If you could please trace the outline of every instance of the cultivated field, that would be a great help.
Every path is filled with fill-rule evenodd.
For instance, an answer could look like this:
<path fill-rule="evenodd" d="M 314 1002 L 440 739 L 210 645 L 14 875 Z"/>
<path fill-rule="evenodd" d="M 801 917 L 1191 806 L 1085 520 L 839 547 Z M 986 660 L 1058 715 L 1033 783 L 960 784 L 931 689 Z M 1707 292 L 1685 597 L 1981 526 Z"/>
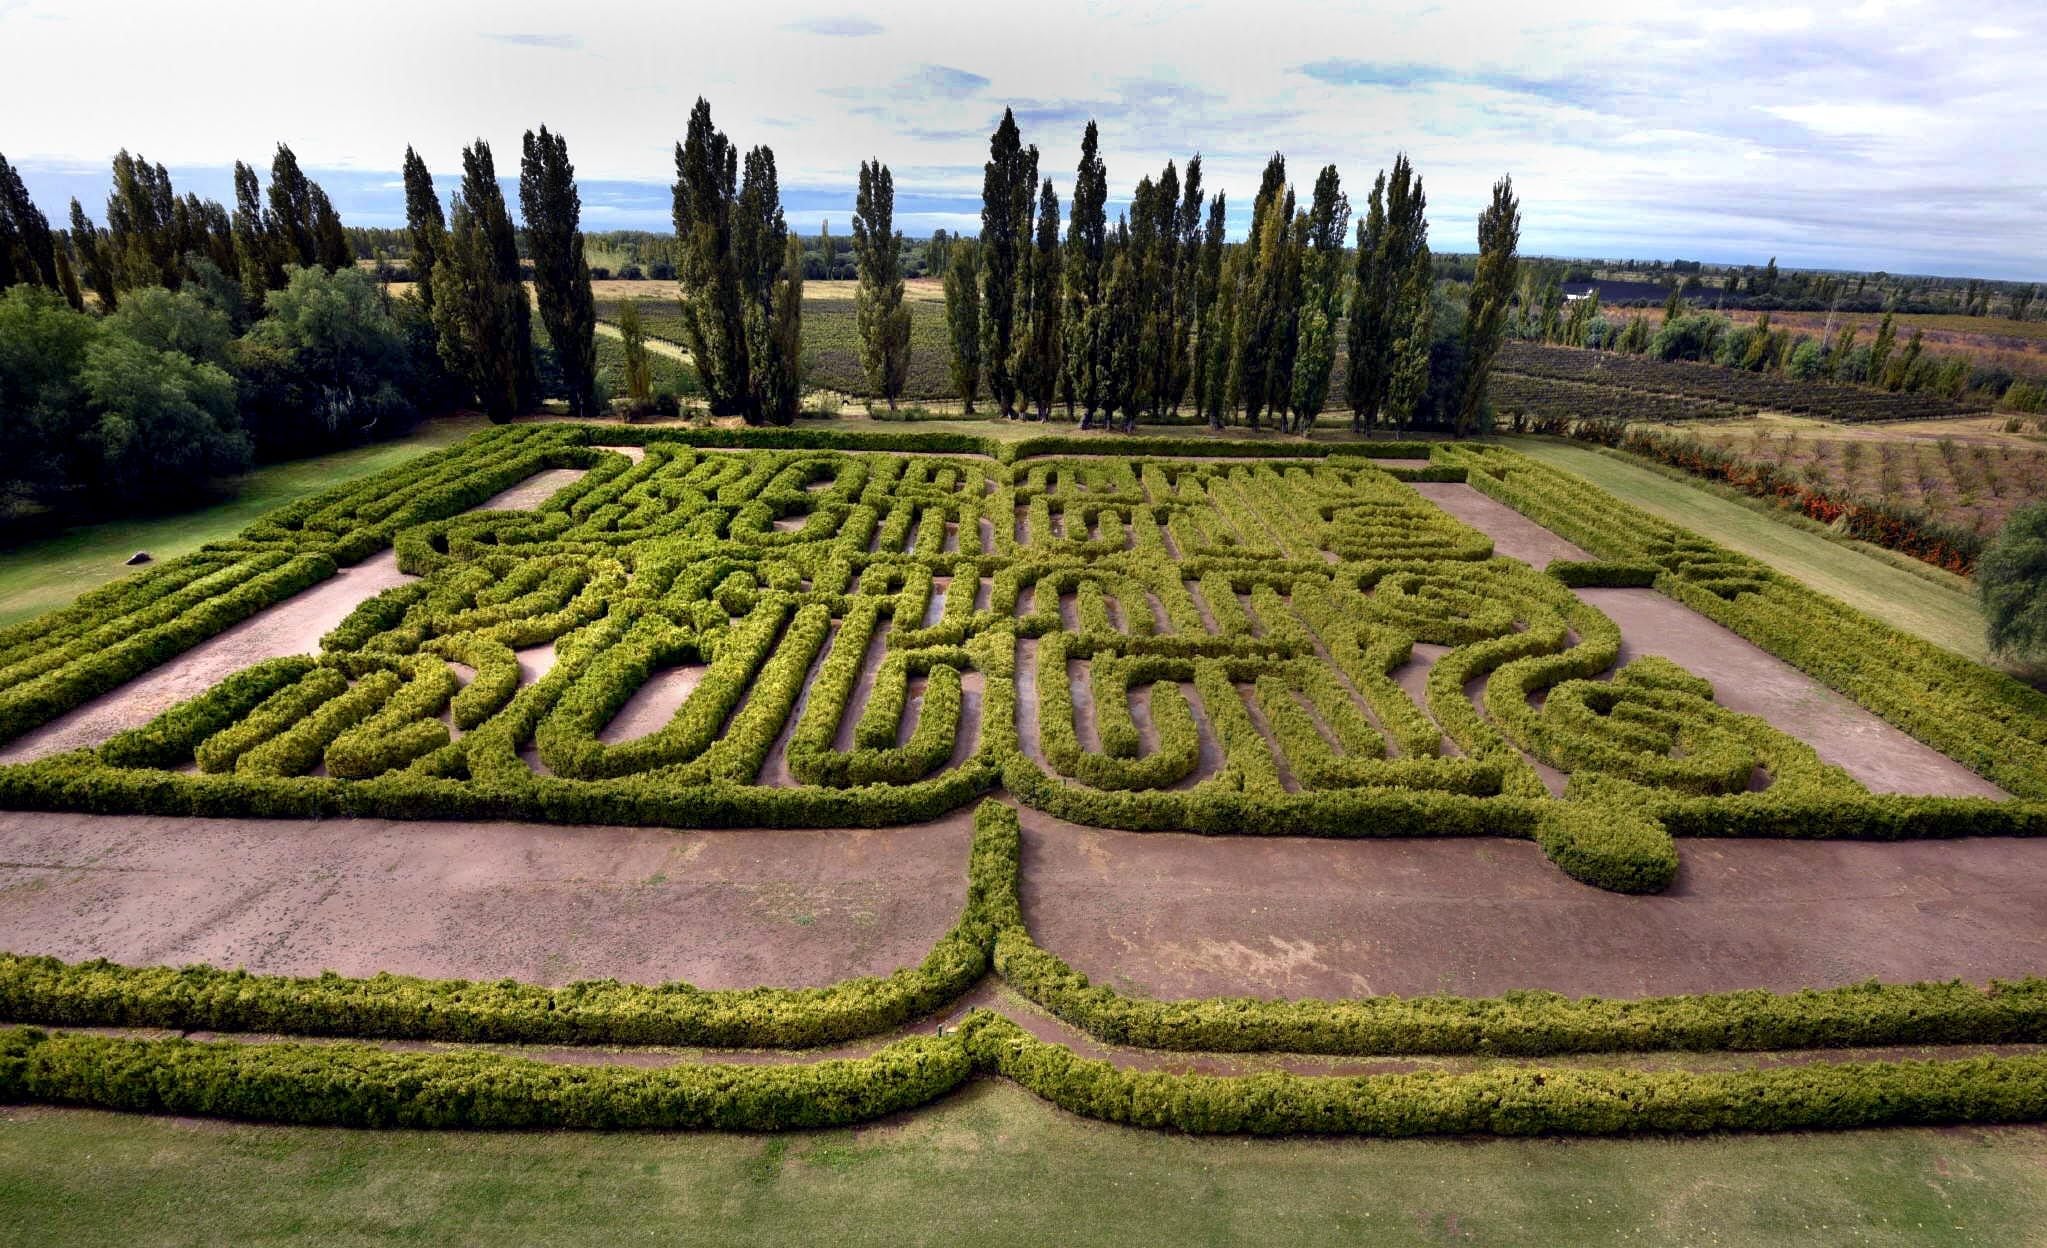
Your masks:
<path fill-rule="evenodd" d="M 1569 1134 L 2039 1119 L 2047 1108 L 2047 981 L 2027 979 L 2047 954 L 2047 698 L 1508 449 L 1463 445 L 1037 439 L 536 426 L 508 427 L 274 512 L 242 533 L 0 635 L 0 840 L 0 1019 L 88 1028 L 65 1036 L 0 1031 L 8 1098 L 294 1122 L 403 1126 L 782 1129 L 847 1125 L 926 1105 L 974 1077 L 999 1077 L 1081 1116 L 1200 1133 Z"/>

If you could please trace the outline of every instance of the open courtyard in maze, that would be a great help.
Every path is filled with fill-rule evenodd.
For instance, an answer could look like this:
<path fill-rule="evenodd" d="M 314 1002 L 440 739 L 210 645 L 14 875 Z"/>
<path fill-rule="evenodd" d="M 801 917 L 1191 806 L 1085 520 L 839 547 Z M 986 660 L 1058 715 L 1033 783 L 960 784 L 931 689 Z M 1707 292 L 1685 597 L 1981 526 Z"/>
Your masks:
<path fill-rule="evenodd" d="M 1002 1075 L 1071 1110 L 1109 1120 L 1201 1131 L 1607 1132 L 2041 1119 L 2047 1102 L 2047 840 L 2047 698 L 1503 448 L 1463 444 L 1338 444 L 686 433 L 544 424 L 506 428 L 269 516 L 242 534 L 0 634 L 2 1021 L 75 1029 L 4 1033 L 0 1085 L 16 1097 L 319 1123 L 770 1128 L 859 1121 L 927 1102 L 977 1075 Z"/>

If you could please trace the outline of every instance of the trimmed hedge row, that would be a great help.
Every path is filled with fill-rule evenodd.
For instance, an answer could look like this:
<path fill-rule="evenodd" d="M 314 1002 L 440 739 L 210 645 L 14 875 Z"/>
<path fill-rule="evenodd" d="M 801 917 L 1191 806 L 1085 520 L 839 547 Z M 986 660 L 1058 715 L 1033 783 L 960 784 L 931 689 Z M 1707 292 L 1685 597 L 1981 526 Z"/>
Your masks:
<path fill-rule="evenodd" d="M 655 1069 L 554 1064 L 489 1053 L 398 1053 L 363 1045 L 139 1040 L 15 1029 L 0 1030 L 0 1100 L 49 1102 L 139 1112 L 188 1114 L 309 1125 L 430 1129 L 708 1129 L 765 1131 L 850 1125 L 929 1103 L 981 1072 L 1001 1075 L 1068 1111 L 1109 1122 L 1206 1134 L 1493 1135 L 1612 1135 L 1642 1132 L 1772 1131 L 2035 1121 L 2047 1114 L 2047 1056 L 1807 1065 L 1708 1073 L 1503 1066 L 1456 1074 L 1435 1072 L 1351 1077 L 1266 1074 L 1227 1077 L 1131 1071 L 1035 1038 L 1007 1018 L 975 1010 L 955 1034 L 900 1040 L 867 1057 L 793 1065 L 680 1065 Z"/>

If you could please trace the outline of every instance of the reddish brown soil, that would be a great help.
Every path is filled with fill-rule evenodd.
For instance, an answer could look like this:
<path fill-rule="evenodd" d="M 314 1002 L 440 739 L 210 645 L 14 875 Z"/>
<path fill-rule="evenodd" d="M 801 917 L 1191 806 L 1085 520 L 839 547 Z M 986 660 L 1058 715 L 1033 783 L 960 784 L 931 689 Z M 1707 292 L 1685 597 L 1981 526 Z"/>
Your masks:
<path fill-rule="evenodd" d="M 1461 482 L 1416 482 L 1411 487 L 1423 497 L 1458 520 L 1494 538 L 1496 554 L 1517 559 L 1539 570 L 1554 561 L 1583 561 L 1591 558 L 1586 552 L 1519 513 Z"/>
<path fill-rule="evenodd" d="M 2013 977 L 2047 968 L 2047 841 L 1983 840 L 1886 844 L 1841 842 L 1685 841 L 1679 878 L 1665 895 L 1628 897 L 1588 888 L 1564 876 L 1529 842 L 1489 839 L 1358 840 L 1264 839 L 1119 832 L 1082 828 L 1025 810 L 1024 904 L 1036 939 L 1089 976 L 1119 988 L 1159 997 L 1222 995 L 1341 997 L 1379 993 L 1492 995 L 1523 987 L 1622 997 L 1763 987 L 1784 990 L 1861 981 Z"/>
<path fill-rule="evenodd" d="M 209 963 L 277 974 L 404 974 L 553 983 L 607 977 L 650 983 L 682 979 L 703 987 L 812 986 L 916 964 L 956 919 L 964 902 L 970 811 L 930 824 L 888 830 L 671 832 L 666 830 L 345 820 L 299 822 L 0 813 L 0 950 L 141 964 Z"/>

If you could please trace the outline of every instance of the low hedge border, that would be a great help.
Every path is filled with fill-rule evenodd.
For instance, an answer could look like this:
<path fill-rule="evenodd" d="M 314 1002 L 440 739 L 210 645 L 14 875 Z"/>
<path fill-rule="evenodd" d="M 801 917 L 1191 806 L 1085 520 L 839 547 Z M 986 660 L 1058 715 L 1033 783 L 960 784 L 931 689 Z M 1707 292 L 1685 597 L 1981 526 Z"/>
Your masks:
<path fill-rule="evenodd" d="M 13 1028 L 0 1031 L 0 1099 L 307 1125 L 426 1129 L 781 1130 L 846 1126 L 929 1104 L 979 1074 L 1000 1075 L 1069 1112 L 1118 1124 L 1203 1134 L 1602 1136 L 1652 1132 L 1774 1131 L 2036 1121 L 2047 1114 L 2047 1056 L 1807 1065 L 1710 1073 L 1501 1066 L 1471 1072 L 1344 1076 L 1211 1076 L 1126 1070 L 1031 1036 L 1007 1018 L 976 1009 L 953 1034 L 903 1039 L 867 1057 L 793 1065 L 686 1064 L 657 1069 L 553 1064 L 500 1054 L 392 1052 L 365 1045 L 128 1039 Z"/>

